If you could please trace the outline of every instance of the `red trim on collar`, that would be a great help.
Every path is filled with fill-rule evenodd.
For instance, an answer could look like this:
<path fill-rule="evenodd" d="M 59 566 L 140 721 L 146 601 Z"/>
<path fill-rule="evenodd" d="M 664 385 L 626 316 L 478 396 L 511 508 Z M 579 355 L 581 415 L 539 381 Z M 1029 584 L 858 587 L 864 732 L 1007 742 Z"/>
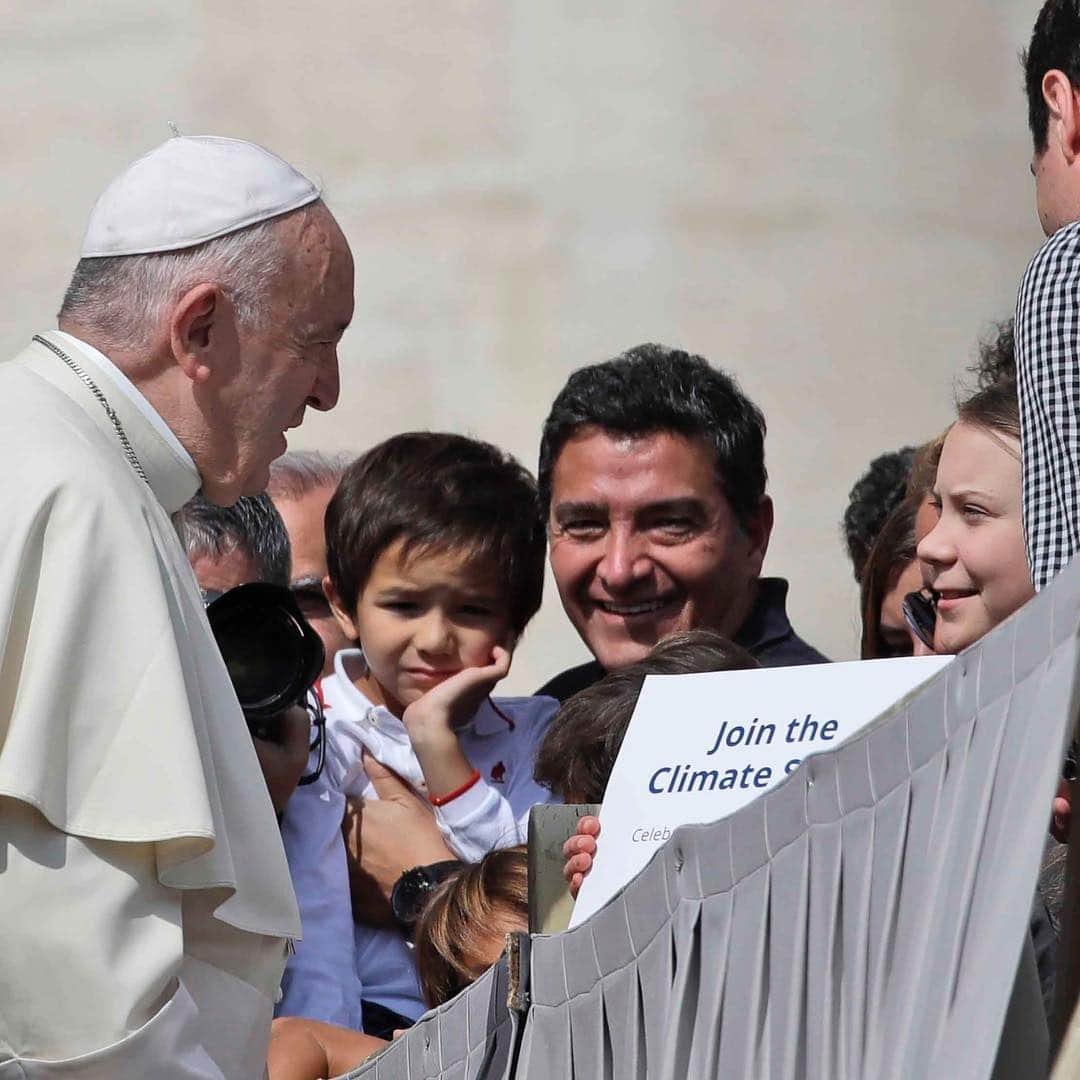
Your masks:
<path fill-rule="evenodd" d="M 512 718 L 500 709 L 491 697 L 488 698 L 489 703 L 494 711 L 508 726 L 509 730 L 515 730 L 516 726 Z"/>

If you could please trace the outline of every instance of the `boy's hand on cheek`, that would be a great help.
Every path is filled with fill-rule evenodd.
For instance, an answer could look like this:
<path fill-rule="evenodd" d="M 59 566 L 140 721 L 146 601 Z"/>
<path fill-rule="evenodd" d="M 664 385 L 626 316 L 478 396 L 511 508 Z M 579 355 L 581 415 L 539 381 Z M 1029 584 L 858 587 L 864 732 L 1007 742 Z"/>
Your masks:
<path fill-rule="evenodd" d="M 441 743 L 444 747 L 452 740 L 456 743 L 455 728 L 468 721 L 494 687 L 509 671 L 511 655 L 503 646 L 495 645 L 492 660 L 487 666 L 466 668 L 434 687 L 405 709 L 402 718 L 418 754 L 422 743 Z"/>
<path fill-rule="evenodd" d="M 406 708 L 402 717 L 428 786 L 428 795 L 433 798 L 447 796 L 468 785 L 475 775 L 473 767 L 461 750 L 455 730 L 472 716 L 497 683 L 509 671 L 511 655 L 503 646 L 495 646 L 491 663 L 482 667 L 466 668 L 432 689 Z"/>

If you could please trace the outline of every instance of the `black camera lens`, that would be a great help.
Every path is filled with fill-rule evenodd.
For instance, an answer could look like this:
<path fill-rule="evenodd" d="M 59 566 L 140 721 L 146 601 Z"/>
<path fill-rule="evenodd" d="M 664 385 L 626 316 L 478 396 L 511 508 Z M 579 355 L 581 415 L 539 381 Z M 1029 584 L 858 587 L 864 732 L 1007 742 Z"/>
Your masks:
<path fill-rule="evenodd" d="M 299 623 L 284 609 L 270 609 L 253 619 L 251 609 L 240 609 L 229 614 L 217 627 L 217 640 L 238 697 L 245 710 L 259 710 L 279 704 L 277 699 L 294 684 L 299 684 L 304 672 L 303 655 L 298 647 L 303 637 Z"/>
<path fill-rule="evenodd" d="M 264 583 L 251 583 L 230 590 L 208 604 L 207 616 L 243 711 L 249 721 L 271 718 L 302 699 L 318 677 L 323 665 L 324 653 L 321 641 L 304 619 L 288 589 Z"/>

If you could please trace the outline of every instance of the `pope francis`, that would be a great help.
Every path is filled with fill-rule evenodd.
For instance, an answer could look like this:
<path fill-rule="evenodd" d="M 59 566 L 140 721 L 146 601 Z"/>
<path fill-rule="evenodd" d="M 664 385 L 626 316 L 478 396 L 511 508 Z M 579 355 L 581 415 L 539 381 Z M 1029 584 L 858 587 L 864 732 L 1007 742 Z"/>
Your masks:
<path fill-rule="evenodd" d="M 106 189 L 91 214 L 80 260 L 60 311 L 59 330 L 37 334 L 19 358 L 0 366 L 2 515 L 0 537 L 0 1080 L 11 1078 L 262 1077 L 274 999 L 287 951 L 301 928 L 276 823 L 245 724 L 169 516 L 198 490 L 222 505 L 264 488 L 270 462 L 286 449 L 285 430 L 301 423 L 306 407 L 330 410 L 338 396 L 337 346 L 353 310 L 353 265 L 345 238 L 310 180 L 261 147 L 231 139 L 177 136 L 133 164 Z"/>

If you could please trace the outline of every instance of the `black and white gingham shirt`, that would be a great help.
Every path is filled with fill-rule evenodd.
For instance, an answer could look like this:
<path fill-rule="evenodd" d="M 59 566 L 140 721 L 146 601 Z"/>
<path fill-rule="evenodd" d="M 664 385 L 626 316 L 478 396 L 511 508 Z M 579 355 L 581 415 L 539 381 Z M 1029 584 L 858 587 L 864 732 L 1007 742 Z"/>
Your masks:
<path fill-rule="evenodd" d="M 1021 284 L 1016 307 L 1015 337 L 1022 436 L 1024 529 L 1034 585 L 1039 590 L 1080 550 L 1080 221 L 1060 229 L 1041 248 L 1028 267 Z"/>

